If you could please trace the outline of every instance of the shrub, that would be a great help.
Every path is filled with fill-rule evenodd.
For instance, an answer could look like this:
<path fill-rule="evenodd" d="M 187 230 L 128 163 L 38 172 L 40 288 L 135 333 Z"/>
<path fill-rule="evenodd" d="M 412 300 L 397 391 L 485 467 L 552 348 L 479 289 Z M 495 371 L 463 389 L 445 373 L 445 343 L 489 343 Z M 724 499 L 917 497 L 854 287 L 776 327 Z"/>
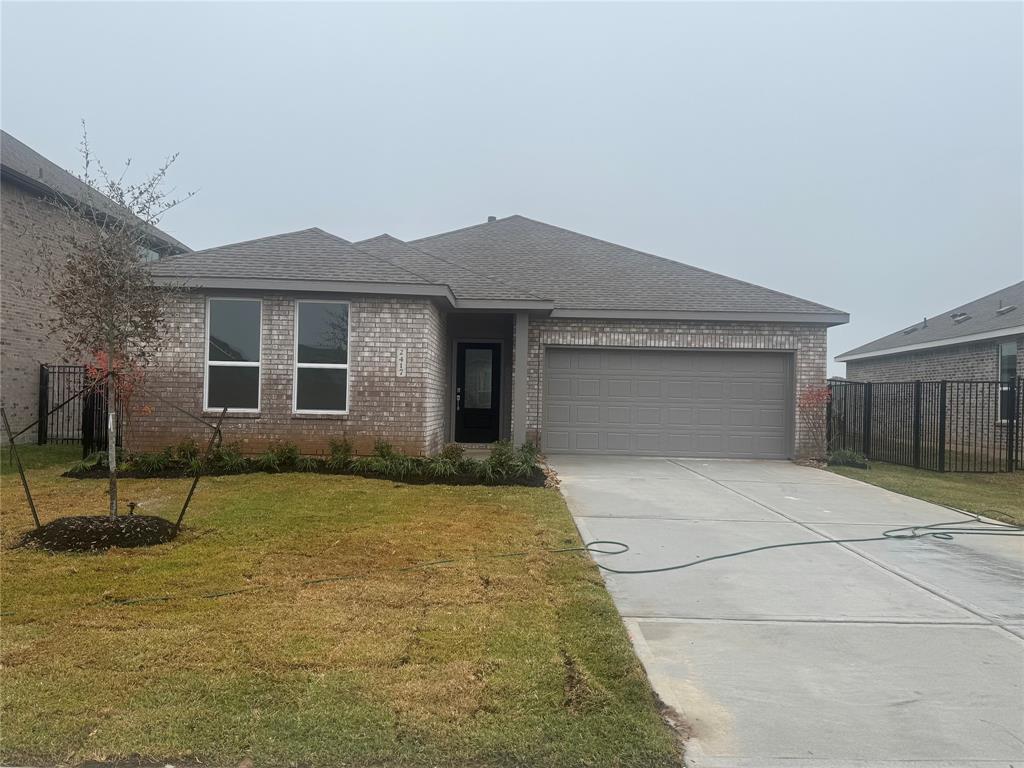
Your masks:
<path fill-rule="evenodd" d="M 157 453 L 142 453 L 133 455 L 129 462 L 129 468 L 145 475 L 157 474 L 171 469 L 175 463 L 170 449 Z"/>
<path fill-rule="evenodd" d="M 513 470 L 515 478 L 525 478 L 530 476 L 533 472 L 539 456 L 539 451 L 533 443 L 529 442 L 524 442 L 516 451 Z"/>
<path fill-rule="evenodd" d="M 227 474 L 237 474 L 246 471 L 250 464 L 242 454 L 241 450 L 237 444 L 233 443 L 227 445 L 214 448 L 210 457 L 209 471 Z"/>
<path fill-rule="evenodd" d="M 498 441 L 493 444 L 488 458 L 480 462 L 477 467 L 477 474 L 480 480 L 486 483 L 496 483 L 517 475 L 518 466 L 517 454 L 510 441 Z"/>
<path fill-rule="evenodd" d="M 831 397 L 831 389 L 826 385 L 808 387 L 800 395 L 798 401 L 798 411 L 801 430 L 805 436 L 805 450 L 809 458 L 820 459 L 826 455 L 827 447 L 827 410 Z"/>
<path fill-rule="evenodd" d="M 442 451 L 442 454 L 426 459 L 422 462 L 422 471 L 428 477 L 436 479 L 446 479 L 454 477 L 459 473 L 462 460 L 453 460 L 452 458 L 444 456 Z"/>
<path fill-rule="evenodd" d="M 311 457 L 300 457 L 297 461 L 295 467 L 298 472 L 319 472 L 323 467 L 324 462 L 319 459 Z"/>
<path fill-rule="evenodd" d="M 200 455 L 200 448 L 194 439 L 190 437 L 180 441 L 173 451 L 173 458 L 181 464 L 187 466 L 196 458 Z"/>
<path fill-rule="evenodd" d="M 351 468 L 353 460 L 353 453 L 351 444 L 346 440 L 331 440 L 329 443 L 329 456 L 325 462 L 326 467 L 333 471 L 345 471 Z"/>
<path fill-rule="evenodd" d="M 85 474 L 91 470 L 98 468 L 107 468 L 107 455 L 103 452 L 95 452 L 76 462 L 69 467 L 68 474 L 74 475 Z"/>
<path fill-rule="evenodd" d="M 847 466 L 865 469 L 870 468 L 864 455 L 856 451 L 848 449 L 838 449 L 830 453 L 827 460 L 828 466 Z"/>
<path fill-rule="evenodd" d="M 436 458 L 443 459 L 458 465 L 464 460 L 465 455 L 465 451 L 464 447 L 456 443 L 447 443 Z"/>
<path fill-rule="evenodd" d="M 300 453 L 296 444 L 289 442 L 277 442 L 271 444 L 261 458 L 265 460 L 264 464 L 268 467 L 272 466 L 275 469 L 268 469 L 264 471 L 291 471 L 296 469 L 300 458 Z"/>

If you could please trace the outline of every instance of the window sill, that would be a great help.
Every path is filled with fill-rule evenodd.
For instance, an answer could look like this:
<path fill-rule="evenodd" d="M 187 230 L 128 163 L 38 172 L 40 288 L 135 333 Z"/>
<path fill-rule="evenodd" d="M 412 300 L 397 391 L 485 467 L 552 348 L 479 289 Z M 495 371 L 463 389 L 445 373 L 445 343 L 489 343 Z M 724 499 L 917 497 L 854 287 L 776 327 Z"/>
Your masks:
<path fill-rule="evenodd" d="M 258 419 L 262 418 L 262 412 L 232 411 L 229 410 L 224 416 L 225 420 L 232 419 Z M 202 412 L 207 416 L 220 416 L 222 409 L 206 409 Z"/>
<path fill-rule="evenodd" d="M 305 420 L 346 420 L 350 418 L 350 412 L 346 412 L 330 413 L 314 413 L 292 412 L 290 416 L 292 419 Z"/>

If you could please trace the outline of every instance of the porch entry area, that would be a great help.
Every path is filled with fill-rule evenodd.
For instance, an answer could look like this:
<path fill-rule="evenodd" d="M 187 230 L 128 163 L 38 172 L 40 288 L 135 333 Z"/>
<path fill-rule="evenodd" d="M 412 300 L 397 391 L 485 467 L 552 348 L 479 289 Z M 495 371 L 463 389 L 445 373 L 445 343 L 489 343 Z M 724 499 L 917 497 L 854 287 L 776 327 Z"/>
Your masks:
<path fill-rule="evenodd" d="M 501 435 L 502 346 L 501 342 L 456 342 L 456 372 L 454 438 L 458 443 L 488 443 L 498 441 Z"/>
<path fill-rule="evenodd" d="M 513 362 L 516 352 L 516 332 L 517 314 L 513 312 L 468 312 L 449 314 L 446 319 L 449 361 L 448 400 L 448 439 L 454 442 L 472 445 L 488 444 L 501 440 L 514 440 L 513 419 Z M 522 338 L 525 353 L 525 331 Z"/>

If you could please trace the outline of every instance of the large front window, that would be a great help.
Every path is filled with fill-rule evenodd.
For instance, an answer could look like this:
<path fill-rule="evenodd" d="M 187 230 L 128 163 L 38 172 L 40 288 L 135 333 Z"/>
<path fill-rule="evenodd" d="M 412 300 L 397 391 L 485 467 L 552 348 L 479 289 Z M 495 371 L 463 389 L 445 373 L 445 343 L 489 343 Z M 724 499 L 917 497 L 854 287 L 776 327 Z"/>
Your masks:
<path fill-rule="evenodd" d="M 294 411 L 310 413 L 347 413 L 348 371 L 349 305 L 343 302 L 315 301 L 297 301 L 296 306 L 296 334 L 294 396 Z"/>
<path fill-rule="evenodd" d="M 1010 385 L 1014 382 L 1018 374 L 1017 367 L 1017 341 L 1010 341 L 998 345 L 999 353 L 1000 406 L 1000 420 L 1008 420 L 1011 410 L 1013 392 Z"/>
<path fill-rule="evenodd" d="M 261 315 L 260 300 L 211 298 L 208 303 L 207 332 L 207 362 L 205 396 L 205 408 L 220 410 L 225 407 L 232 411 L 258 411 L 260 399 Z"/>

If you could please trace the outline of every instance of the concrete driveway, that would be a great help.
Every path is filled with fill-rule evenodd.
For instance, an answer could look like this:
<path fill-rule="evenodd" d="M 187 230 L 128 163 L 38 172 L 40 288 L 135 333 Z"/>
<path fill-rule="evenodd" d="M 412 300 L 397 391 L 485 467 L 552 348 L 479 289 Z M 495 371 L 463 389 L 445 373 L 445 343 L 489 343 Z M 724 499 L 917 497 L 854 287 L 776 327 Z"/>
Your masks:
<path fill-rule="evenodd" d="M 949 541 L 923 540 L 818 545 L 760 552 L 661 574 L 604 576 L 657 693 L 692 726 L 686 763 L 711 768 L 915 766 L 1024 766 L 1024 538 L 974 536 Z M 781 462 L 563 456 L 552 461 L 583 540 L 610 539 L 629 543 L 628 554 L 594 556 L 597 561 L 621 570 L 659 567 L 767 544 L 818 539 L 870 537 L 892 527 L 957 520 L 957 513 L 822 471 Z"/>

